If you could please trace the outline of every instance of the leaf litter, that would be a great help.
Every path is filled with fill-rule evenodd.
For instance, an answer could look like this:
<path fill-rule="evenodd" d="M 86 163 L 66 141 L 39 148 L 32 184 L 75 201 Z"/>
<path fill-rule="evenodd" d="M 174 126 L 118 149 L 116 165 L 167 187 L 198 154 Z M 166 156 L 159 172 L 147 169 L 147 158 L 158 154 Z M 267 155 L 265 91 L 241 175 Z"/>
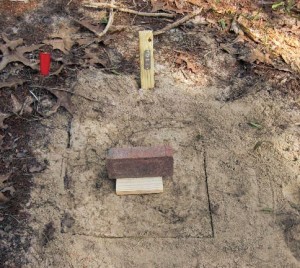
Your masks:
<path fill-rule="evenodd" d="M 262 2 L 258 4 L 252 1 L 243 1 L 240 5 L 236 5 L 236 1 L 231 0 L 227 1 L 215 1 L 193 0 L 182 1 L 176 0 L 151 0 L 152 10 L 155 11 L 160 10 L 179 13 L 189 12 L 192 5 L 199 7 L 203 7 L 207 10 L 208 14 L 213 12 L 217 17 L 221 15 L 224 17 L 217 19 L 222 29 L 225 29 L 225 19 L 234 17 L 231 23 L 230 31 L 234 32 L 238 36 L 234 42 L 243 42 L 248 38 L 250 42 L 252 41 L 265 49 L 270 50 L 265 55 L 259 52 L 264 49 L 256 49 L 244 60 L 252 63 L 257 61 L 269 64 L 279 70 L 284 70 L 279 66 L 272 63 L 269 57 L 270 54 L 279 57 L 295 72 L 300 73 L 300 45 L 298 25 L 295 18 L 295 23 L 290 27 L 280 27 L 271 23 L 269 16 L 262 16 L 257 9 L 257 5 L 264 7 L 267 2 Z M 273 4 L 276 6 L 274 13 L 278 9 L 277 4 L 288 13 L 286 14 L 291 16 L 290 11 L 299 12 L 298 6 L 291 8 L 287 8 L 289 5 L 282 0 Z M 248 12 L 257 13 L 253 16 Z M 208 23 L 212 18 L 207 18 Z"/>
<path fill-rule="evenodd" d="M 181 14 L 188 11 L 185 8 L 185 1 L 177 0 L 151 0 L 152 10 L 152 12 L 161 11 L 168 11 L 175 12 Z"/>
<path fill-rule="evenodd" d="M 175 63 L 179 65 L 180 66 L 185 65 L 186 69 L 187 69 L 194 73 L 198 73 L 197 72 L 199 68 L 196 62 L 188 54 L 183 52 L 178 52 L 177 50 L 178 54 L 176 58 Z"/>
<path fill-rule="evenodd" d="M 53 50 L 59 50 L 65 54 L 67 54 L 70 52 L 66 49 L 65 44 L 65 43 L 63 39 L 51 39 L 49 40 L 44 40 L 43 43 L 47 45 L 49 45 L 53 47 Z"/>
<path fill-rule="evenodd" d="M 100 65 L 104 67 L 107 67 L 109 63 L 110 62 L 106 59 L 100 59 L 98 55 L 100 54 L 97 48 L 89 47 L 90 48 L 85 48 L 85 56 L 82 58 L 85 59 L 85 65 L 88 66 L 95 66 Z"/>
<path fill-rule="evenodd" d="M 30 106 L 34 101 L 32 97 L 31 96 L 27 96 L 23 104 L 21 104 L 17 97 L 15 95 L 11 94 L 11 99 L 13 107 L 12 108 L 12 112 L 16 114 L 22 115 L 24 113 L 32 113 L 33 110 L 31 106 Z"/>
<path fill-rule="evenodd" d="M 67 92 L 59 90 L 60 89 L 53 89 L 45 88 L 54 95 L 57 99 L 57 103 L 53 106 L 52 110 L 47 114 L 50 115 L 56 112 L 60 106 L 64 107 L 70 114 L 73 114 L 75 112 L 75 108 L 74 105 L 71 100 L 71 94 Z"/>
<path fill-rule="evenodd" d="M 0 89 L 5 88 L 14 88 L 12 87 L 16 88 L 18 86 L 23 85 L 26 81 L 22 79 L 19 79 L 18 77 L 14 77 L 12 78 L 8 81 L 2 82 L 0 82 Z"/>
<path fill-rule="evenodd" d="M 77 32 L 78 28 L 72 27 L 71 26 L 64 22 L 63 22 L 57 26 L 58 31 L 57 31 L 50 35 L 50 37 L 53 39 L 48 40 L 49 43 L 59 48 L 56 49 L 62 49 L 62 53 L 63 52 L 65 51 L 67 54 L 71 49 L 74 44 L 73 35 Z"/>
<path fill-rule="evenodd" d="M 33 52 L 43 46 L 43 44 L 41 44 L 29 46 L 21 45 L 23 44 L 23 40 L 22 38 L 14 40 L 9 40 L 3 33 L 2 35 L 2 39 L 3 39 L 5 43 L 4 44 L 0 44 L 0 50 L 3 54 L 2 59 L 0 63 L 0 71 L 1 71 L 9 64 L 15 62 L 20 62 L 29 67 L 33 69 L 38 69 L 37 62 L 31 60 L 25 57 L 25 53 Z"/>

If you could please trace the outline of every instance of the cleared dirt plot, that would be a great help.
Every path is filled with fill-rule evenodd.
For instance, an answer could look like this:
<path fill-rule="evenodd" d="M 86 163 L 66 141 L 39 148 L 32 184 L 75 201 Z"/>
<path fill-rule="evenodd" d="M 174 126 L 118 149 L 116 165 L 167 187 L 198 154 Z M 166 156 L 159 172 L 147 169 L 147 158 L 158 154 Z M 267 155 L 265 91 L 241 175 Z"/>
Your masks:
<path fill-rule="evenodd" d="M 199 126 L 192 123 L 194 118 L 197 114 L 197 101 L 185 90 L 162 88 L 156 89 L 157 95 L 139 92 L 133 77 L 106 75 L 99 71 L 87 71 L 80 74 L 79 83 L 75 90 L 76 94 L 91 96 L 100 102 L 79 101 L 74 100 L 74 106 L 83 108 L 77 110 L 70 124 L 70 141 L 65 140 L 66 146 L 50 153 L 61 158 L 62 164 L 60 168 L 55 165 L 51 168 L 51 160 L 47 170 L 40 179 L 52 177 L 57 186 L 61 185 L 61 193 L 71 205 L 64 208 L 75 220 L 74 226 L 68 231 L 75 234 L 90 235 L 98 237 L 150 237 L 154 238 L 183 237 L 211 237 L 212 233 L 204 163 L 204 150 L 199 134 Z M 164 178 L 164 193 L 158 195 L 118 197 L 115 193 L 115 181 L 107 179 L 105 163 L 108 149 L 112 147 L 145 146 L 152 146 L 160 144 L 170 144 L 175 150 L 175 159 L 174 176 L 170 178 Z M 61 139 L 60 132 L 56 136 L 54 131 L 49 145 L 56 149 L 57 139 Z M 68 124 L 69 119 L 65 118 L 64 126 Z M 52 124 L 52 118 L 48 123 Z"/>

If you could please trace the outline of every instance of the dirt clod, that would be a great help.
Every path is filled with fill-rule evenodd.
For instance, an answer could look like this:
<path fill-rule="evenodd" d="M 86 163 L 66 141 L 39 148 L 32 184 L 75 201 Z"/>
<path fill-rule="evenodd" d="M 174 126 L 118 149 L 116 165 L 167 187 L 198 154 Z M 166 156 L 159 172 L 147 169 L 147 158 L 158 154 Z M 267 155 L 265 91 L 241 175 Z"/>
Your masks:
<path fill-rule="evenodd" d="M 46 224 L 42 233 L 42 245 L 45 246 L 54 239 L 55 232 L 56 230 L 54 226 L 54 223 L 52 222 L 50 222 Z"/>

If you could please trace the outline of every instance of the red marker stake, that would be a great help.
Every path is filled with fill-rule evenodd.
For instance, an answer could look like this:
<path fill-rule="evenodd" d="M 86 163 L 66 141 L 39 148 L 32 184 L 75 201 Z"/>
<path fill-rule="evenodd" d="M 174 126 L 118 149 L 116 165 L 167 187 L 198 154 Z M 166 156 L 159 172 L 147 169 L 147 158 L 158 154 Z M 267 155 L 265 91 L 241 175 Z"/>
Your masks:
<path fill-rule="evenodd" d="M 51 58 L 50 53 L 46 52 L 40 52 L 39 56 L 40 58 L 40 72 L 43 76 L 47 76 L 49 75 L 50 67 Z"/>

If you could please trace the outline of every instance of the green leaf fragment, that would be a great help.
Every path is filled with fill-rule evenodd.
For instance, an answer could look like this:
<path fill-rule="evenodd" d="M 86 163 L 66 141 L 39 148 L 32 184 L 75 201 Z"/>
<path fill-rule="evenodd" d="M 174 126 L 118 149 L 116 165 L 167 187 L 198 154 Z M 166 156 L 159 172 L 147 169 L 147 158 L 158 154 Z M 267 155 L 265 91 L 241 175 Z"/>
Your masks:
<path fill-rule="evenodd" d="M 285 4 L 285 2 L 283 1 L 279 2 L 278 2 L 272 5 L 272 9 L 275 10 L 279 8 L 280 7 L 284 6 Z"/>
<path fill-rule="evenodd" d="M 272 208 L 263 208 L 259 211 L 263 212 L 268 213 L 273 213 L 274 212 Z"/>
<path fill-rule="evenodd" d="M 248 125 L 254 128 L 261 129 L 262 129 L 262 127 L 259 123 L 255 122 L 248 122 Z"/>
<path fill-rule="evenodd" d="M 109 18 L 105 17 L 101 19 L 100 22 L 102 24 L 107 24 L 108 23 L 108 19 Z"/>
<path fill-rule="evenodd" d="M 221 19 L 220 21 L 219 19 L 219 23 L 222 29 L 222 30 L 226 29 L 226 23 L 224 19 Z"/>
<path fill-rule="evenodd" d="M 203 135 L 199 134 L 196 135 L 196 140 L 199 141 L 204 139 Z"/>
<path fill-rule="evenodd" d="M 111 73 L 112 73 L 116 75 L 120 75 L 122 74 L 117 71 L 113 69 L 112 68 Z"/>

